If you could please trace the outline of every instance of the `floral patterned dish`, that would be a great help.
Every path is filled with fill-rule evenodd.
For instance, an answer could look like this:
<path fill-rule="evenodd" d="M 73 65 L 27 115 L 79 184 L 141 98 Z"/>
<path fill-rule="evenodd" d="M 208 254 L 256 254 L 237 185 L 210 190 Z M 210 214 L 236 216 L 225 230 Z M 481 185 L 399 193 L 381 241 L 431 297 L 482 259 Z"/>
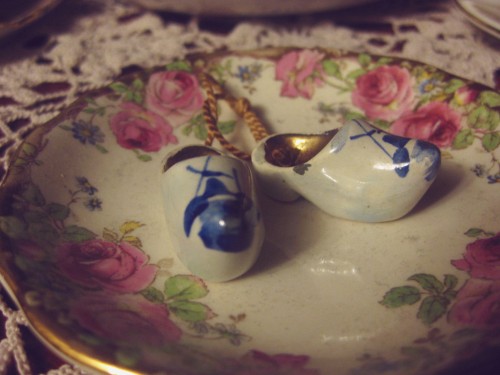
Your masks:
<path fill-rule="evenodd" d="M 500 93 L 415 61 L 321 49 L 295 49 L 289 48 L 199 55 L 152 70 L 135 73 L 77 101 L 58 117 L 33 132 L 16 153 L 0 193 L 1 264 L 2 281 L 26 315 L 34 332 L 61 357 L 96 372 L 235 375 L 426 374 L 450 373 L 470 362 L 477 368 L 494 364 L 500 344 Z M 320 132 L 338 127 L 347 119 L 368 119 L 378 127 L 392 133 L 427 140 L 441 148 L 444 163 L 434 184 L 411 214 L 395 222 L 368 224 L 332 218 L 305 200 L 287 204 L 260 197 L 267 236 L 257 264 L 245 275 L 228 283 L 211 283 L 189 274 L 174 255 L 163 217 L 159 183 L 162 160 L 174 146 L 203 143 L 207 133 L 201 110 L 204 95 L 197 78 L 198 71 L 208 72 L 235 96 L 246 96 L 271 132 Z M 224 103 L 220 104 L 219 128 L 229 141 L 250 152 L 255 143 L 241 122 Z"/>

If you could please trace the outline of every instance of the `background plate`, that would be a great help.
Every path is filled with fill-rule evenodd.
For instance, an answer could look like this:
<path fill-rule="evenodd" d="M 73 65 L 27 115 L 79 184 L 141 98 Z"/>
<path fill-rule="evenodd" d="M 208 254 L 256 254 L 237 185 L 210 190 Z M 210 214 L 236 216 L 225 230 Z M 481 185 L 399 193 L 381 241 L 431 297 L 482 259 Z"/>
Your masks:
<path fill-rule="evenodd" d="M 375 1 L 373 0 L 318 0 L 307 2 L 300 0 L 289 0 L 285 2 L 278 0 L 255 0 L 251 2 L 241 0 L 234 0 L 230 2 L 223 0 L 212 0 L 208 2 L 201 0 L 185 0 L 181 2 L 172 0 L 130 0 L 140 5 L 154 10 L 172 11 L 193 14 L 225 16 L 246 16 L 265 15 L 302 14 L 328 10 L 346 8 Z"/>
<path fill-rule="evenodd" d="M 500 38 L 500 4 L 491 0 L 476 1 L 464 0 L 456 0 L 456 4 L 464 13 L 471 22 L 479 28 L 493 36 Z"/>
<path fill-rule="evenodd" d="M 62 1 L 60 0 L 29 0 L 25 1 L 9 0 L 3 0 L 0 5 L 0 37 L 1 37 L 26 26 L 41 18 Z"/>

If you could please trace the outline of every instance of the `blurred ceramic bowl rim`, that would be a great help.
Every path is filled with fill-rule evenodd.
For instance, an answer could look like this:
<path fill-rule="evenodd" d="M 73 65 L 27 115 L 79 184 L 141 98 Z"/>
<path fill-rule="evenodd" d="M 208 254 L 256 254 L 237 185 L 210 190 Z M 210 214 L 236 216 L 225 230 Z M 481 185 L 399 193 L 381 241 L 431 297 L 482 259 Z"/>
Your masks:
<path fill-rule="evenodd" d="M 247 16 L 280 15 L 292 14 L 311 13 L 320 11 L 344 8 L 376 1 L 378 0 L 269 0 L 164 0 L 127 0 L 149 9 L 168 11 L 198 15 L 214 15 Z"/>
<path fill-rule="evenodd" d="M 58 5 L 63 0 L 39 0 L 37 1 L 30 1 L 20 5 L 19 6 L 20 11 L 16 13 L 11 17 L 0 21 L 0 38 L 26 26 L 34 22 L 42 17 Z M 0 6 L 0 11 L 7 11 Z M 5 6 L 9 5 L 5 3 L 0 5 Z"/>

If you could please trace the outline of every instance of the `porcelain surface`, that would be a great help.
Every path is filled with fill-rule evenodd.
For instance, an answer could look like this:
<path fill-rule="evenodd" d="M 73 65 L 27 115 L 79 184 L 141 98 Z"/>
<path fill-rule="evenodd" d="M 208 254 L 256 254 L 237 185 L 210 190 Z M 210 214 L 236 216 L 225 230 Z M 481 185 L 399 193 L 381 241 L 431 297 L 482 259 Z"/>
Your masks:
<path fill-rule="evenodd" d="M 254 181 L 250 167 L 246 162 L 227 155 L 219 154 L 212 148 L 196 146 L 187 146 L 173 152 L 167 158 L 161 178 L 162 194 L 167 225 L 172 241 L 172 247 L 187 268 L 194 274 L 208 281 L 227 281 L 240 276 L 251 268 L 258 256 L 264 239 L 264 226 L 257 200 Z"/>
<path fill-rule="evenodd" d="M 263 190 L 276 200 L 289 201 L 295 191 L 331 215 L 352 220 L 367 222 L 380 222 L 398 219 L 406 214 L 413 208 L 435 180 L 440 166 L 440 151 L 436 146 L 428 142 L 397 136 L 383 132 L 364 120 L 356 119 L 349 121 L 336 131 L 332 131 L 317 135 L 291 135 L 281 134 L 268 137 L 258 144 L 252 154 L 252 162 L 262 184 Z"/>
<path fill-rule="evenodd" d="M 27 316 L 31 327 L 45 343 L 64 358 L 95 372 L 128 374 L 161 373 L 176 375 L 308 375 L 435 374 L 444 369 L 452 372 L 468 363 L 476 367 L 496 363 L 500 340 L 500 268 L 500 94 L 494 90 L 413 61 L 319 49 L 267 49 L 194 56 L 189 60 L 169 62 L 157 70 L 136 73 L 77 101 L 62 115 L 32 133 L 16 154 L 0 193 L 1 264 L 2 281 Z M 331 217 L 303 198 L 293 203 L 280 203 L 259 194 L 266 234 L 258 262 L 244 275 L 227 283 L 213 283 L 193 275 L 177 258 L 163 212 L 160 169 L 167 154 L 178 147 L 202 143 L 207 135 L 200 109 L 204 94 L 193 72 L 198 68 L 208 72 L 236 96 L 246 96 L 273 134 L 284 133 L 319 134 L 339 127 L 350 119 L 366 119 L 389 133 L 431 142 L 441 149 L 442 165 L 435 182 L 414 209 L 400 220 L 384 223 L 362 223 Z M 227 139 L 250 152 L 256 145 L 244 126 L 222 102 L 219 127 Z"/>

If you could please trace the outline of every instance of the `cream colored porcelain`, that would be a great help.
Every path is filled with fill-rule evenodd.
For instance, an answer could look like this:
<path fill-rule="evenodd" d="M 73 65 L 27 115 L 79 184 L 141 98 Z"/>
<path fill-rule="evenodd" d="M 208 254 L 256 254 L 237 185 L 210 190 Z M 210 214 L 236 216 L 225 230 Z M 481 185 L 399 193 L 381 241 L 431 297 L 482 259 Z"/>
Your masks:
<path fill-rule="evenodd" d="M 252 153 L 252 161 L 263 187 L 264 191 L 277 200 L 286 201 L 294 200 L 301 195 L 329 214 L 346 219 L 369 222 L 378 222 L 394 220 L 406 215 L 418 202 L 436 178 L 440 164 L 440 152 L 437 147 L 427 142 L 391 135 L 375 128 L 364 120 L 352 120 L 339 129 L 316 135 L 286 134 L 273 135 L 261 141 Z"/>
<path fill-rule="evenodd" d="M 161 181 L 166 221 L 166 229 L 170 232 L 173 248 L 180 259 L 192 273 L 209 281 L 227 281 L 240 276 L 251 268 L 258 256 L 264 239 L 264 227 L 257 201 L 251 170 L 245 162 L 230 156 L 224 155 L 212 148 L 204 146 L 187 146 L 171 152 L 167 157 L 162 172 Z"/>

